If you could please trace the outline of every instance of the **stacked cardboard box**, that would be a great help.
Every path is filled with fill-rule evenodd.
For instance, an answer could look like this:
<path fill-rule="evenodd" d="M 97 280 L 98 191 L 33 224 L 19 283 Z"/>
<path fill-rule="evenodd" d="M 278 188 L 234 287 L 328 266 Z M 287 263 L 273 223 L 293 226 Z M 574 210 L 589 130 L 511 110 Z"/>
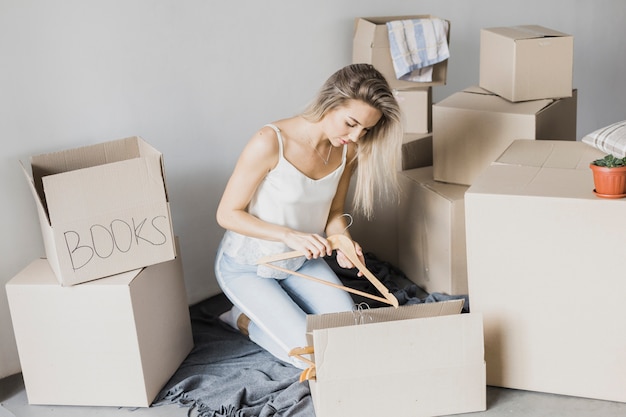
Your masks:
<path fill-rule="evenodd" d="M 439 292 L 447 294 L 468 294 L 467 285 L 464 204 L 464 195 L 468 187 L 462 185 L 439 182 L 433 179 L 433 166 L 404 170 L 400 175 L 400 181 L 403 193 L 400 201 L 398 218 L 399 266 L 408 277 L 427 292 Z"/>
<path fill-rule="evenodd" d="M 449 276 L 456 267 L 458 254 L 451 251 L 450 238 L 460 242 L 464 241 L 464 236 L 455 237 L 458 226 L 452 227 L 452 222 L 459 222 L 447 216 L 455 211 L 459 212 L 458 197 L 467 188 L 456 185 L 431 188 L 433 158 L 432 89 L 446 84 L 448 59 L 432 66 L 432 78 L 430 82 L 415 82 L 397 78 L 393 66 L 388 35 L 387 22 L 417 19 L 432 19 L 432 15 L 412 15 L 406 16 L 367 17 L 356 19 L 353 49 L 353 61 L 370 63 L 380 70 L 393 88 L 402 112 L 405 132 L 402 150 L 402 170 L 399 174 L 402 191 L 400 206 L 390 203 L 384 211 L 395 213 L 393 225 L 397 231 L 397 259 L 390 259 L 396 261 L 401 270 L 413 281 L 429 292 L 464 293 L 466 286 L 462 281 L 460 287 Z M 448 29 L 447 36 L 448 44 L 450 39 L 450 22 L 446 21 Z M 438 224 L 433 231 L 432 224 Z"/>
<path fill-rule="evenodd" d="M 622 270 L 626 247 L 619 235 L 611 232 L 621 228 L 625 203 L 620 199 L 608 200 L 595 196 L 590 162 L 604 156 L 604 152 L 565 136 L 543 137 L 519 134 L 498 157 L 477 174 L 466 194 L 466 217 L 468 281 L 472 310 L 484 316 L 488 385 L 626 402 L 625 360 L 626 334 L 621 318 L 623 302 L 619 295 L 624 293 L 623 280 L 610 271 Z M 536 26 L 482 30 L 480 85 L 512 103 L 523 105 L 547 99 L 557 103 L 575 99 L 575 92 L 571 97 L 572 36 Z M 602 297 L 590 297 L 590 289 L 601 289 Z M 560 122 L 574 125 L 575 118 Z"/>
<path fill-rule="evenodd" d="M 576 140 L 576 125 L 577 95 L 572 86 L 573 52 L 572 36 L 538 26 L 519 26 L 508 28 L 490 28 L 481 30 L 480 45 L 480 79 L 478 87 L 471 87 L 453 94 L 433 106 L 433 153 L 434 175 L 436 180 L 470 186 L 477 175 L 502 153 L 516 139 L 545 140 Z"/>
<path fill-rule="evenodd" d="M 394 21 L 426 20 L 437 18 L 430 15 L 410 15 L 405 16 L 363 17 L 355 19 L 352 55 L 352 62 L 357 63 L 370 63 L 380 71 L 387 80 L 393 90 L 402 112 L 405 133 L 402 166 L 403 170 L 432 165 L 432 87 L 446 84 L 448 60 L 446 59 L 433 65 L 430 81 L 416 82 L 397 78 L 391 57 L 387 23 Z M 450 21 L 445 21 L 448 29 L 447 34 L 447 43 L 450 39 Z"/>
<path fill-rule="evenodd" d="M 478 175 L 516 139 L 551 140 L 565 140 L 574 141 L 576 137 L 576 91 L 572 91 L 573 97 L 558 99 L 544 99 L 521 102 L 511 102 L 506 99 L 479 87 L 471 87 L 453 94 L 435 105 L 433 110 L 434 116 L 433 150 L 434 178 L 439 181 L 459 184 L 470 186 Z"/>
<path fill-rule="evenodd" d="M 179 247 L 173 232 L 161 153 L 137 136 L 64 151 L 31 157 L 31 172 L 22 164 L 37 205 L 46 255 L 45 259 L 36 259 L 5 285 L 29 404 L 42 404 L 147 407 L 190 351 L 193 343 Z"/>
<path fill-rule="evenodd" d="M 492 52 L 491 33 L 518 33 L 514 30 L 484 29 L 481 38 L 481 85 L 468 87 L 432 105 L 433 167 L 402 171 L 401 176 L 404 191 L 398 218 L 399 266 L 412 280 L 429 292 L 441 292 L 451 294 L 468 293 L 467 261 L 464 210 L 464 194 L 478 175 L 516 139 L 545 139 L 575 141 L 576 137 L 576 109 L 577 91 L 571 86 L 571 36 L 547 29 L 541 32 L 538 27 L 532 26 L 532 36 L 527 32 L 531 29 L 518 29 L 525 34 L 523 48 L 510 38 L 501 44 L 496 42 L 500 49 Z M 504 85 L 491 91 L 485 88 L 493 85 L 490 77 L 496 76 L 518 86 Z M 517 97 L 524 97 L 525 101 L 512 101 L 498 94 L 507 88 L 517 92 Z M 553 90 L 553 83 L 542 81 L 542 77 L 551 79 L 558 77 L 569 82 L 558 90 Z M 550 61 L 543 60 L 545 52 L 542 48 L 549 43 L 552 48 Z M 520 94 L 521 87 L 529 83 L 528 78 L 532 78 L 533 89 Z M 487 70 L 492 64 L 499 67 L 496 71 Z M 532 73 L 525 78 L 521 75 L 525 70 Z M 506 75 L 512 71 L 516 72 L 517 78 Z M 511 49 L 506 54 L 501 48 Z M 546 33 L 544 38 L 536 33 Z M 536 87 L 544 84 L 544 89 Z"/>
<path fill-rule="evenodd" d="M 615 401 L 626 402 L 626 327 L 623 315 L 626 284 L 621 274 L 626 256 L 626 247 L 620 231 L 626 226 L 626 199 L 601 199 L 593 193 L 594 185 L 589 163 L 606 154 L 582 142 L 517 140 L 480 175 L 466 193 L 466 216 L 469 288 L 472 311 L 483 314 L 485 327 L 485 351 L 487 363 L 487 384 L 497 386 Z"/>
<path fill-rule="evenodd" d="M 535 25 L 526 25 L 522 26 L 483 28 L 480 34 L 480 62 L 479 85 L 513 102 L 533 100 L 571 97 L 573 74 L 573 37 L 562 32 Z"/>
<path fill-rule="evenodd" d="M 384 308 L 363 311 L 359 320 L 355 321 L 355 313 L 341 313 L 307 317 L 307 337 L 315 352 L 316 378 L 310 382 L 316 414 L 320 417 L 331 417 L 357 413 L 366 416 L 389 414 L 401 416 L 433 416 L 486 410 L 485 364 L 483 347 L 482 316 L 473 314 L 461 314 L 462 300 L 451 302 Z M 405 136 L 402 150 L 403 166 L 401 175 L 418 171 L 432 177 L 432 146 L 431 115 L 433 86 L 445 84 L 447 61 L 434 65 L 432 82 L 418 83 L 396 79 L 392 64 L 386 21 L 429 18 L 430 15 L 358 18 L 355 23 L 353 63 L 370 63 L 384 75 L 393 89 L 404 117 Z M 391 223 L 382 226 L 379 215 L 374 223 L 367 226 L 371 241 L 389 247 L 389 239 L 395 240 L 399 207 L 392 201 L 385 206 L 376 208 L 393 219 Z M 406 218 L 399 230 L 403 238 L 411 236 L 407 223 L 412 224 L 415 217 L 411 207 L 405 205 Z M 373 357 L 391 356 L 404 360 L 383 361 L 374 366 L 363 367 L 363 361 Z M 448 193 L 448 189 L 432 192 L 424 187 L 426 199 Z M 417 187 L 411 178 L 407 191 L 410 196 Z M 435 206 L 427 221 L 441 216 Z M 447 205 L 445 196 L 432 204 Z M 382 391 L 377 382 L 385 381 Z M 443 188 L 457 188 L 443 183 Z M 435 338 L 427 336 L 435 333 L 439 336 Z M 359 340 L 358 346 L 354 346 L 353 340 Z M 407 242 L 398 241 L 401 247 Z"/>

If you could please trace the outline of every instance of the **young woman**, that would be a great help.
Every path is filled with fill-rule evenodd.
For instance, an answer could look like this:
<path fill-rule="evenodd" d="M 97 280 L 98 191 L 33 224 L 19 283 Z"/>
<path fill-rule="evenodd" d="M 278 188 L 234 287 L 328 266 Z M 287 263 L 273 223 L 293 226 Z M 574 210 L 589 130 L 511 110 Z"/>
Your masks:
<path fill-rule="evenodd" d="M 348 292 L 256 264 L 260 257 L 295 250 L 301 252 L 303 256 L 276 263 L 284 268 L 339 284 L 339 280 L 323 258 L 333 252 L 325 236 L 336 234 L 349 235 L 344 208 L 352 174 L 356 173 L 353 204 L 355 210 L 370 219 L 375 198 L 394 198 L 397 190 L 396 176 L 402 140 L 402 132 L 399 108 L 386 79 L 370 64 L 353 64 L 339 70 L 325 82 L 314 101 L 301 114 L 266 125 L 253 135 L 240 156 L 217 209 L 217 222 L 226 230 L 218 251 L 215 267 L 218 284 L 235 307 L 219 317 L 280 359 L 303 369 L 306 365 L 288 356 L 290 349 L 306 346 L 305 329 L 307 314 L 320 314 L 352 310 L 353 302 Z M 336 261 L 341 268 L 353 268 L 352 263 L 339 251 Z M 364 263 L 362 248 L 355 242 L 355 250 Z"/>

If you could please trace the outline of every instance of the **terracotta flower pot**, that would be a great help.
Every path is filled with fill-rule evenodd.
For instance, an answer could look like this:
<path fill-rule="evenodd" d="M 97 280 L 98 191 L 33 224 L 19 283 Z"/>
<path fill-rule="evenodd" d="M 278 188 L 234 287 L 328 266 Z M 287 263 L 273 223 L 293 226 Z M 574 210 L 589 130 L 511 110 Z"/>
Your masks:
<path fill-rule="evenodd" d="M 597 196 L 605 198 L 621 198 L 626 197 L 626 166 L 608 168 L 590 164 L 590 167 L 593 173 L 594 183 L 595 187 L 594 191 Z"/>

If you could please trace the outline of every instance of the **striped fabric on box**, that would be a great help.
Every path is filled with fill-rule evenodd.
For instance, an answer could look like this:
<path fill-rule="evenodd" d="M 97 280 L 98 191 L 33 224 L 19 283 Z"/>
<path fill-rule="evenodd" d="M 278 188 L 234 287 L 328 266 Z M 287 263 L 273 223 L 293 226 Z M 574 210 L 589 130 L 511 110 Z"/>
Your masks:
<path fill-rule="evenodd" d="M 624 158 L 626 155 L 626 120 L 624 120 L 599 129 L 582 137 L 582 142 L 592 146 L 602 151 L 620 158 Z"/>

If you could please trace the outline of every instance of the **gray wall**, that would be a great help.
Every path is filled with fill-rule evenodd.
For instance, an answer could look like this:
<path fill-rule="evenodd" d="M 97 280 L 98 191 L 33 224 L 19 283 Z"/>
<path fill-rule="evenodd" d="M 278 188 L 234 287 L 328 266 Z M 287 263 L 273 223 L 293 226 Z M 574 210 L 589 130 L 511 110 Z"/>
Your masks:
<path fill-rule="evenodd" d="M 66 149 L 134 135 L 141 136 L 164 153 L 175 233 L 180 236 L 189 302 L 193 303 L 219 292 L 212 271 L 213 256 L 222 232 L 213 218 L 220 195 L 241 148 L 254 131 L 264 123 L 299 112 L 330 73 L 351 61 L 351 40 L 354 17 L 417 14 L 431 14 L 451 20 L 451 53 L 447 85 L 434 88 L 435 102 L 478 81 L 479 31 L 481 27 L 538 24 L 575 35 L 574 85 L 579 91 L 578 136 L 626 117 L 625 3 L 621 0 L 476 0 L 386 1 L 366 0 L 241 0 L 237 1 L 201 0 L 0 0 L 0 193 L 3 197 L 0 206 L 1 253 L 0 282 L 4 284 L 34 259 L 44 255 L 35 205 L 17 162 L 35 154 Z M 20 370 L 4 290 L 0 294 L 0 377 Z"/>

